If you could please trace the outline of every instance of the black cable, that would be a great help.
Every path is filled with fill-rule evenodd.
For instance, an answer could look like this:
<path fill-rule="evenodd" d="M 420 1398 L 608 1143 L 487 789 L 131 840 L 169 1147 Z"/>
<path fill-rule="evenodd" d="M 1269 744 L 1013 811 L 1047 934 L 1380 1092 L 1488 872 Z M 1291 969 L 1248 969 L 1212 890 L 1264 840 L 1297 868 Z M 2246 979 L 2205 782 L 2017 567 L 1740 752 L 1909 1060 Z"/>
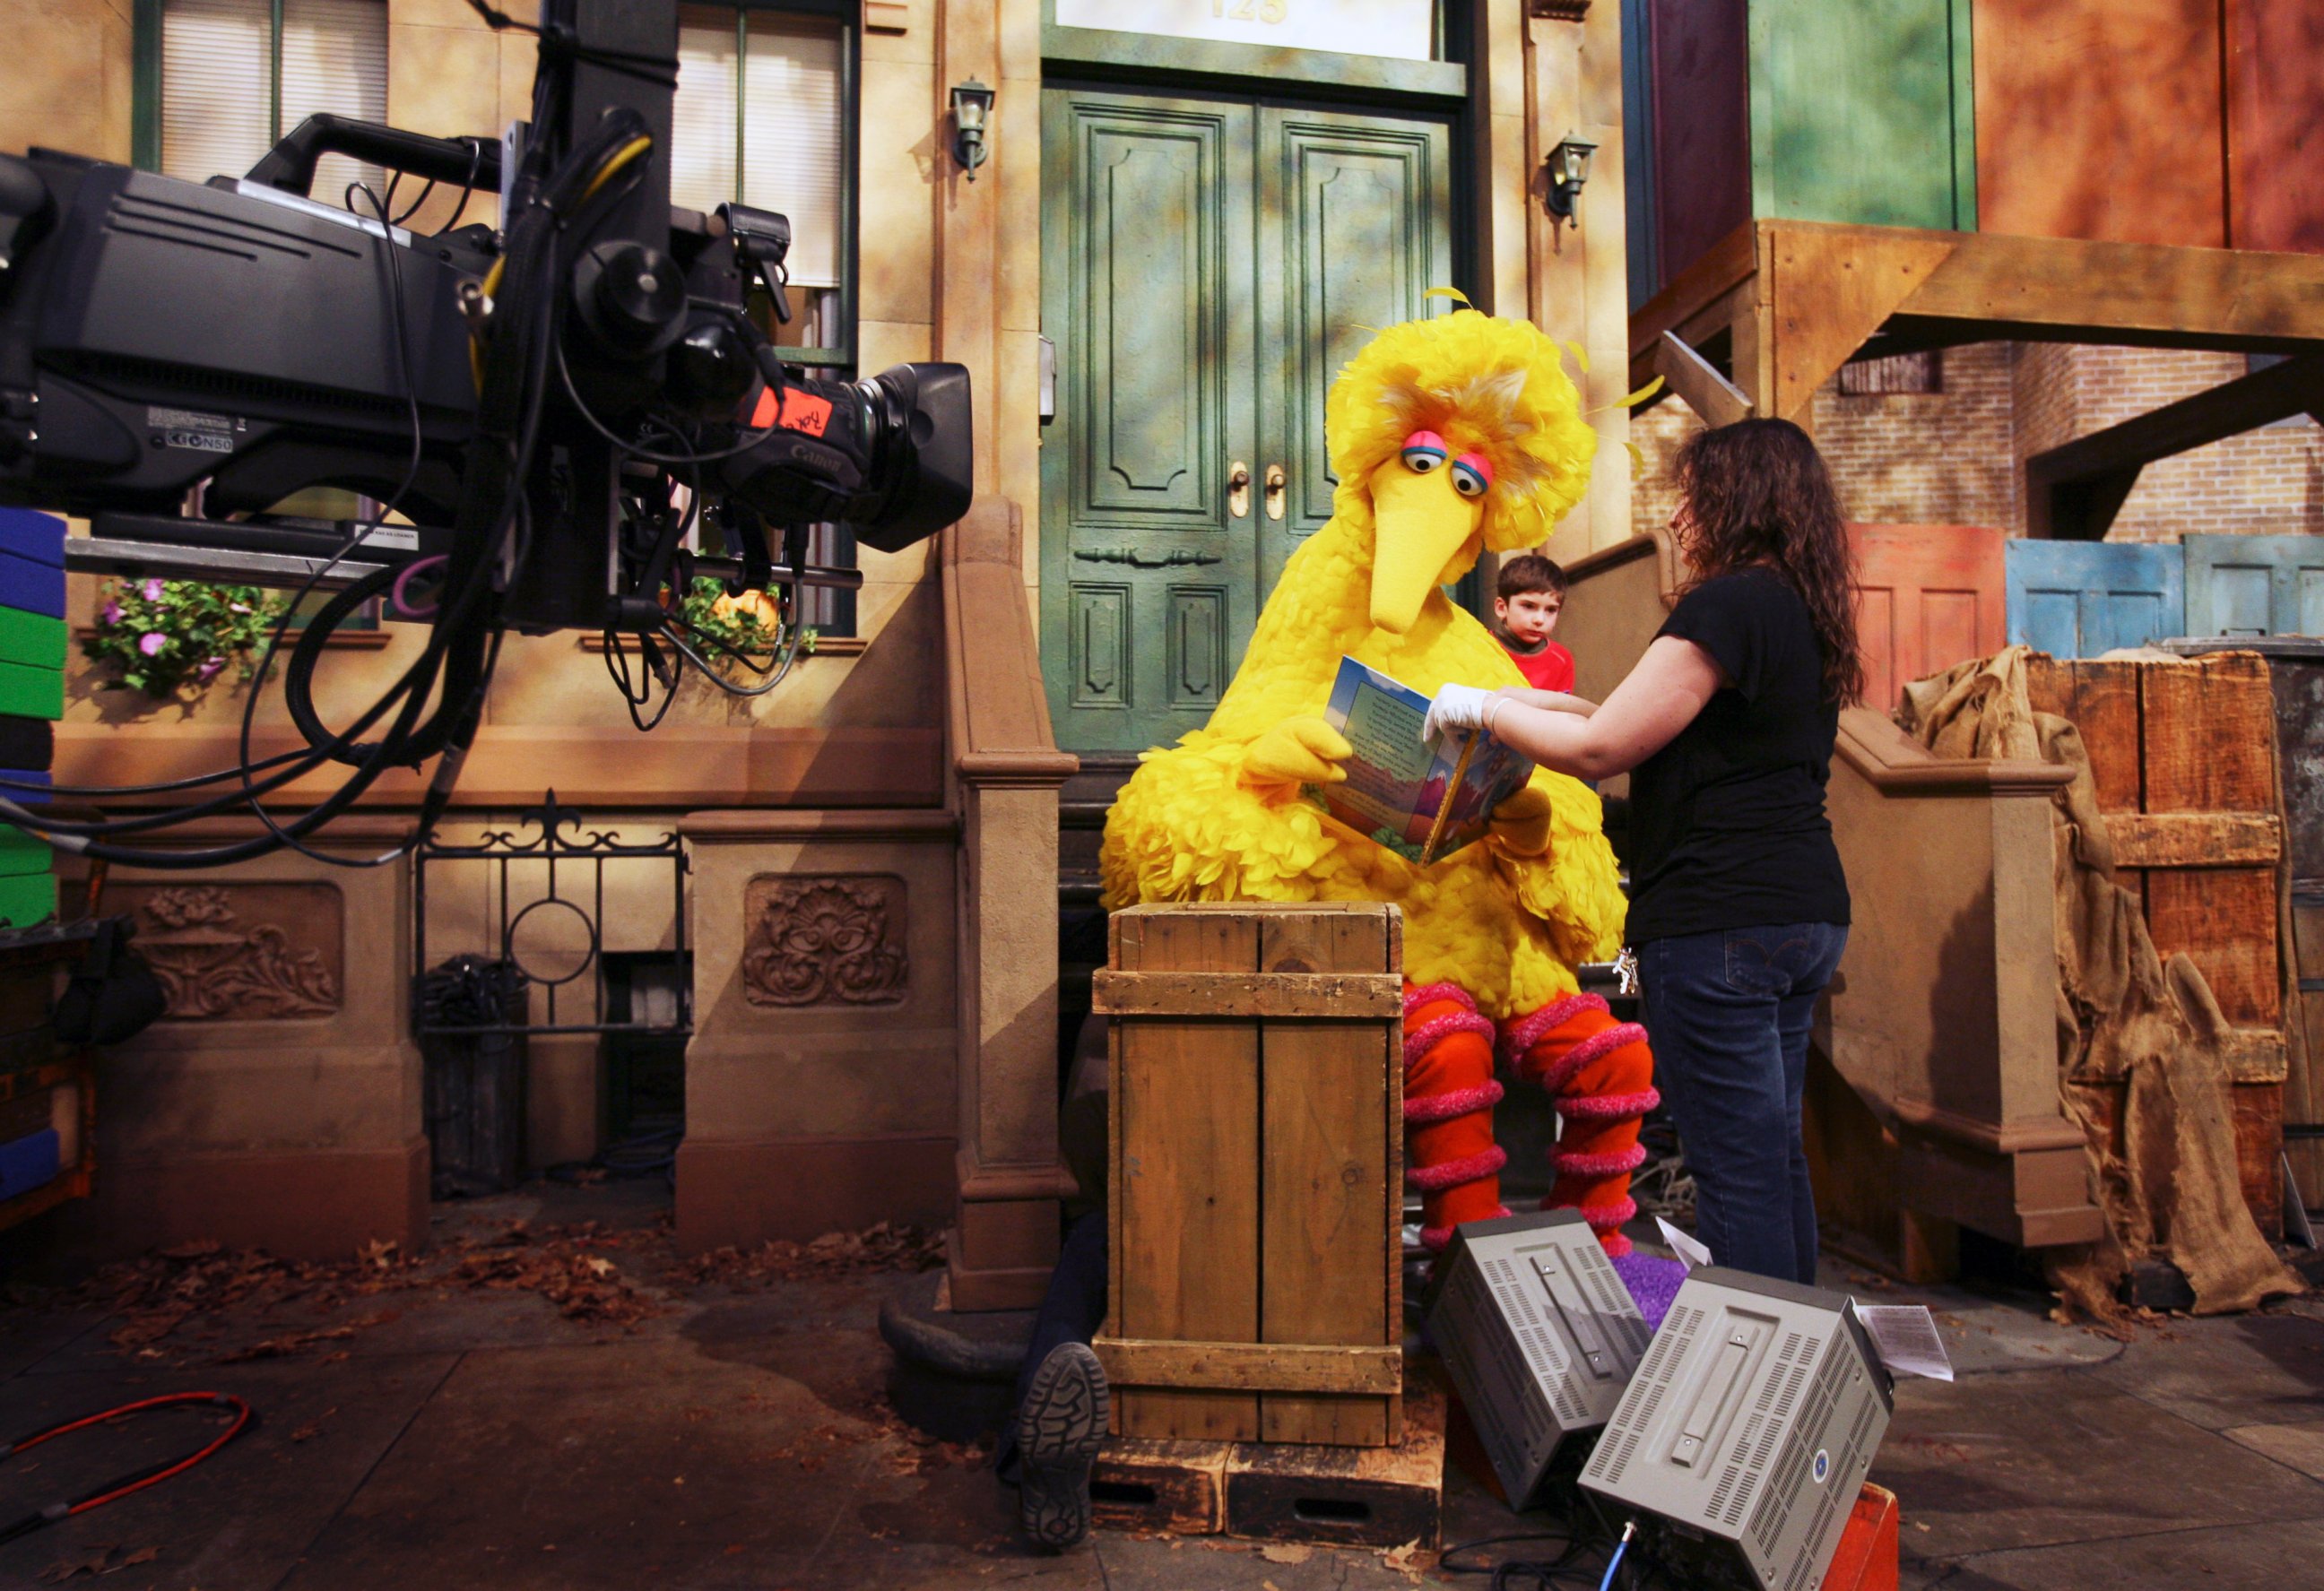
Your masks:
<path fill-rule="evenodd" d="M 436 179 L 429 178 L 425 182 L 420 193 L 402 213 L 395 217 L 390 225 L 400 227 L 409 222 L 432 194 L 438 184 Z M 403 173 L 400 170 L 391 174 L 384 200 L 389 207 L 392 206 L 396 188 Z"/>
<path fill-rule="evenodd" d="M 316 588 L 322 577 L 378 529 L 398 508 L 416 479 L 423 461 L 425 438 L 416 385 L 411 375 L 399 254 L 389 201 L 363 184 L 352 184 L 348 189 L 346 208 L 354 210 L 353 195 L 359 190 L 370 202 L 383 230 L 378 248 L 384 263 L 389 299 L 391 340 L 395 353 L 396 378 L 405 391 L 411 432 L 411 450 L 405 474 L 391 496 L 366 522 L 355 527 L 329 561 L 318 567 L 285 609 L 248 691 L 236 748 L 244 768 L 249 767 L 256 707 L 276 655 L 298 610 Z M 402 854 L 400 850 L 370 860 L 333 857 L 307 846 L 276 823 L 246 777 L 244 789 L 251 811 L 281 843 L 321 864 L 359 868 L 383 865 Z M 393 736 L 381 743 L 383 751 L 394 744 Z"/>

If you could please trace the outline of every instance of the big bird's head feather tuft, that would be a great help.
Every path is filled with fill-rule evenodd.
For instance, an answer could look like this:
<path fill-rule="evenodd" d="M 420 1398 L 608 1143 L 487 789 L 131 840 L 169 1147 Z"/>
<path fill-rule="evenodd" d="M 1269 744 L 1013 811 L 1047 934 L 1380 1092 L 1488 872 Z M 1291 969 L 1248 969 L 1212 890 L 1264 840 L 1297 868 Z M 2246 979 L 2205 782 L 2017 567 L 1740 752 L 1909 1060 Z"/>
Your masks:
<path fill-rule="evenodd" d="M 1335 509 L 1349 506 L 1340 500 L 1363 492 L 1375 468 L 1397 453 L 1413 431 L 1428 428 L 1443 436 L 1454 455 L 1473 449 L 1491 462 L 1494 481 L 1485 498 L 1481 529 L 1486 547 L 1499 552 L 1537 545 L 1586 492 L 1597 437 L 1580 415 L 1580 394 L 1561 363 L 1561 345 L 1530 324 L 1462 308 L 1446 317 L 1406 322 L 1383 330 L 1343 368 L 1327 396 L 1326 439 L 1337 485 Z"/>

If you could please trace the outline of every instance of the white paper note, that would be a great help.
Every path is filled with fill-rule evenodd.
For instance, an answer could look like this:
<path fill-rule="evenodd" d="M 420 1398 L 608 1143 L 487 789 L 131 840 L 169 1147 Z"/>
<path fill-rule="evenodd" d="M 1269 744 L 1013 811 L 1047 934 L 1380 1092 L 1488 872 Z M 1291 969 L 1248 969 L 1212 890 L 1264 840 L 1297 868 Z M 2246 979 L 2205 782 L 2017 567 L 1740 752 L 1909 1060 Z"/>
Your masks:
<path fill-rule="evenodd" d="M 1714 1265 L 1712 1253 L 1697 1239 L 1677 1228 L 1666 1219 L 1657 1217 L 1656 1224 L 1665 1242 L 1690 1269 Z"/>
<path fill-rule="evenodd" d="M 1931 1311 L 1923 1305 L 1868 1306 L 1857 1302 L 1855 1311 L 1883 1363 L 1892 1375 L 1917 1376 L 1951 1382 L 1955 1375 Z"/>

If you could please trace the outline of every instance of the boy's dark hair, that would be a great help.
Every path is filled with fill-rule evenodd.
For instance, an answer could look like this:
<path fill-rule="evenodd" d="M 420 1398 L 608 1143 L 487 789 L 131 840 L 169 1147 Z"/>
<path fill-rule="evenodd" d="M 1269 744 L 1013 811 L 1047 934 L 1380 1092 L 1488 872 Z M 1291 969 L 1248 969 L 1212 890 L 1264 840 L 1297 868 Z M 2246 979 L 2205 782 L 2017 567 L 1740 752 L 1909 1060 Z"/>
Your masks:
<path fill-rule="evenodd" d="M 1539 554 L 1525 554 L 1503 561 L 1499 566 L 1497 583 L 1497 594 L 1505 601 L 1519 594 L 1545 593 L 1563 597 L 1568 589 L 1568 577 L 1559 565 Z"/>

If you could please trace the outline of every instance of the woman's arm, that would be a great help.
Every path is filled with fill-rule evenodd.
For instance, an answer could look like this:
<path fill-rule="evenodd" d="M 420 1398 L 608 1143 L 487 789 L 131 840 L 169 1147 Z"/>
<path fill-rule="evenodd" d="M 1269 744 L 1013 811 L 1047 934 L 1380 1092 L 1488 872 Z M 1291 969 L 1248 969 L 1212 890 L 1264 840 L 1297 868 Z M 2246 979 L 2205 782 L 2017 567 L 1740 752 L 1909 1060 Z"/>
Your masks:
<path fill-rule="evenodd" d="M 1587 717 L 1598 711 L 1599 704 L 1574 694 L 1521 687 L 1503 687 L 1494 694 L 1505 699 L 1545 710 L 1567 713 Z"/>
<path fill-rule="evenodd" d="M 1628 772 L 1669 743 L 1699 713 L 1725 681 L 1720 666 L 1695 642 L 1666 635 L 1656 639 L 1630 673 L 1595 713 L 1586 716 L 1534 706 L 1507 696 L 1485 701 L 1480 720 L 1496 735 L 1543 766 L 1581 778 L 1595 780 Z"/>

